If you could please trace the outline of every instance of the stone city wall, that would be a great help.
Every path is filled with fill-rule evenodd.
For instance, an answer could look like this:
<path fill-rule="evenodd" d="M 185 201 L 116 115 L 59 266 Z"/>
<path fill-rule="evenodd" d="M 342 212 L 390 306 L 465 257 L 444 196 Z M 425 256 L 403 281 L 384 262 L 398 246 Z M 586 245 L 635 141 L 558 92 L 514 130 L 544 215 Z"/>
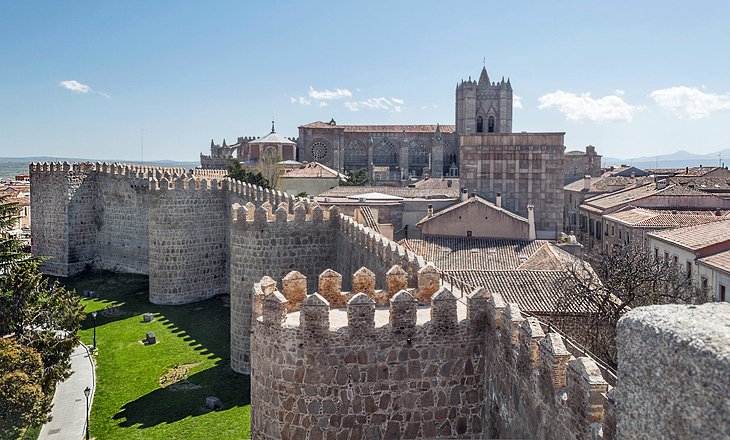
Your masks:
<path fill-rule="evenodd" d="M 227 234 L 228 224 L 226 204 L 226 191 L 215 181 L 197 180 L 185 177 L 181 177 L 171 182 L 166 179 L 150 179 L 149 243 L 149 281 L 150 301 L 157 304 L 177 304 L 193 302 L 228 292 L 228 274 L 227 267 L 228 255 Z"/>
<path fill-rule="evenodd" d="M 148 228 L 149 204 L 149 184 L 146 178 L 132 179 L 120 174 L 98 173 L 96 177 L 97 185 L 96 211 L 98 218 L 96 238 L 97 242 L 95 268 L 130 273 L 149 274 L 149 246 Z"/>
<path fill-rule="evenodd" d="M 591 358 L 572 358 L 558 333 L 544 334 L 538 320 L 523 319 L 516 304 L 505 304 L 498 294 L 492 295 L 479 288 L 466 298 L 465 314 L 456 297 L 444 287 L 431 296 L 430 307 L 418 306 L 418 289 L 403 290 L 395 294 L 386 289 L 389 308 L 376 307 L 384 293 L 339 293 L 348 299 L 344 308 L 335 309 L 327 298 L 336 298 L 338 293 L 322 284 L 325 273 L 320 275 L 320 290 L 326 294 L 297 295 L 282 280 L 283 294 L 277 290 L 276 282 L 267 276 L 253 287 L 259 305 L 252 337 L 252 403 L 251 430 L 253 438 L 269 439 L 452 438 L 602 438 L 608 387 Z M 354 276 L 353 284 L 362 285 L 362 273 L 374 274 L 363 268 Z"/>
<path fill-rule="evenodd" d="M 301 305 L 298 325 L 282 325 L 287 301 L 278 290 L 263 298 L 262 317 L 257 318 L 253 334 L 252 403 L 251 431 L 253 438 L 269 439 L 368 438 L 476 438 L 483 429 L 484 369 L 484 343 L 480 332 L 468 321 L 457 322 L 456 297 L 445 289 L 435 294 L 432 302 L 430 322 L 418 326 L 416 317 L 418 302 L 408 291 L 403 290 L 390 298 L 390 322 L 385 326 L 375 326 L 375 299 L 363 293 L 351 296 L 347 303 L 344 322 L 335 323 L 327 300 L 319 294 L 309 295 Z"/>
<path fill-rule="evenodd" d="M 281 277 L 297 267 L 303 274 L 313 276 L 334 265 L 336 247 L 333 223 L 339 222 L 336 210 L 326 212 L 316 205 L 308 216 L 304 205 L 298 205 L 293 215 L 282 205 L 273 213 L 271 203 L 265 202 L 260 206 L 255 208 L 252 204 L 247 207 L 234 204 L 232 208 L 232 224 L 229 231 L 230 251 L 231 337 L 231 367 L 237 372 L 248 373 L 250 362 L 250 338 L 252 307 L 251 291 L 254 283 L 267 273 Z"/>

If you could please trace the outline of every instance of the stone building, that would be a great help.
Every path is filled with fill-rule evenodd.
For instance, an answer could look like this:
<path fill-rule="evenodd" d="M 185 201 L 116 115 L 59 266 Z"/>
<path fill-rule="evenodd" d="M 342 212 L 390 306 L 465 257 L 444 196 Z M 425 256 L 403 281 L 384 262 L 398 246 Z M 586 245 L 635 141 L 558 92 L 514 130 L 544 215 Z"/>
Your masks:
<path fill-rule="evenodd" d="M 326 123 L 317 121 L 299 127 L 300 161 L 317 161 L 338 170 L 350 170 L 367 169 L 372 180 L 384 182 L 399 182 L 408 180 L 412 177 L 422 177 L 425 173 L 434 177 L 440 177 L 446 175 L 457 175 L 458 162 L 457 145 L 453 126 L 429 125 L 339 125 L 332 120 Z"/>
<path fill-rule="evenodd" d="M 512 212 L 523 217 L 528 216 L 528 205 L 534 206 L 534 212 L 537 238 L 555 239 L 563 227 L 563 169 L 564 133 L 483 133 L 477 134 L 461 135 L 459 153 L 461 166 L 460 171 L 460 182 L 461 186 L 490 201 L 496 200 L 497 193 L 501 194 L 503 207 Z"/>
<path fill-rule="evenodd" d="M 415 225 L 421 229 L 421 235 L 460 236 L 487 238 L 499 238 L 525 240 L 535 240 L 535 233 L 534 216 L 528 213 L 530 218 L 526 218 L 516 215 L 501 207 L 501 196 L 497 195 L 497 203 L 492 203 L 473 194 L 465 200 L 437 212 L 430 207 L 426 216 Z"/>
<path fill-rule="evenodd" d="M 587 175 L 593 177 L 597 177 L 601 175 L 601 162 L 602 156 L 597 154 L 594 146 L 587 145 L 584 152 L 577 150 L 569 151 L 565 153 L 565 168 L 564 185 L 580 179 Z"/>
<path fill-rule="evenodd" d="M 255 164 L 262 160 L 268 160 L 272 162 L 295 161 L 297 157 L 297 145 L 296 140 L 284 137 L 276 133 L 273 120 L 271 132 L 262 138 L 250 137 L 239 137 L 236 143 L 229 146 L 224 139 L 222 145 L 217 145 L 211 139 L 210 155 L 200 154 L 201 168 L 206 169 L 226 169 L 231 160 L 236 159 L 245 164 Z"/>

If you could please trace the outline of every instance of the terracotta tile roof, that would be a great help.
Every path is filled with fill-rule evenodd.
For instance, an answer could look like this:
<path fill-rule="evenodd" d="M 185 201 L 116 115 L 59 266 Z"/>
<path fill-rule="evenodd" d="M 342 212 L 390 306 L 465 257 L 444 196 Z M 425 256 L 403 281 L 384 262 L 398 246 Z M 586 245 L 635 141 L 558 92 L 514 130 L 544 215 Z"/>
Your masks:
<path fill-rule="evenodd" d="M 658 190 L 655 183 L 651 182 L 639 187 L 634 187 L 590 198 L 585 201 L 584 205 L 602 210 L 605 210 L 623 205 L 630 204 L 634 201 L 655 195 L 680 197 L 684 196 L 703 197 L 717 197 L 716 195 L 674 184 Z"/>
<path fill-rule="evenodd" d="M 715 211 L 709 210 L 705 211 L 663 210 L 655 210 L 643 208 L 627 207 L 614 213 L 605 215 L 605 219 L 615 221 L 625 225 L 640 228 L 670 228 L 697 225 L 718 221 L 722 221 L 730 219 L 730 211 Z"/>
<path fill-rule="evenodd" d="M 416 188 L 427 189 L 434 189 L 459 188 L 460 182 L 458 178 L 430 178 L 417 181 L 409 185 L 409 187 L 412 186 Z"/>
<path fill-rule="evenodd" d="M 722 252 L 712 255 L 698 259 L 700 263 L 725 272 L 730 274 L 730 250 Z"/>
<path fill-rule="evenodd" d="M 530 241 L 486 238 L 428 236 L 421 239 L 404 239 L 399 242 L 427 260 L 433 262 L 440 270 L 515 270 L 526 260 L 548 242 L 543 240 Z"/>
<path fill-rule="evenodd" d="M 342 129 L 346 132 L 374 132 L 381 133 L 390 132 L 394 133 L 411 132 L 425 132 L 432 133 L 436 131 L 437 125 L 335 125 L 320 121 L 316 121 L 311 123 L 300 126 L 299 128 L 332 129 Z M 455 125 L 439 125 L 440 129 L 442 133 L 451 133 L 455 132 Z"/>
<path fill-rule="evenodd" d="M 695 251 L 717 244 L 726 242 L 730 242 L 730 220 L 726 220 L 703 224 L 649 233 L 648 236 L 666 242 L 671 243 L 690 250 Z"/>
<path fill-rule="evenodd" d="M 492 270 L 490 271 L 445 271 L 445 273 L 469 285 L 471 289 L 478 287 L 484 287 L 488 292 L 501 294 L 505 301 L 519 304 L 521 310 L 531 313 L 543 314 L 560 311 L 571 313 L 589 313 L 591 309 L 587 304 L 572 305 L 566 310 L 561 310 L 559 303 L 566 289 L 570 288 L 570 282 L 566 280 L 565 272 L 557 271 L 525 270 L 516 271 L 512 270 Z"/>
<path fill-rule="evenodd" d="M 378 186 L 341 186 L 333 188 L 319 195 L 321 197 L 345 197 L 368 192 L 376 192 L 404 198 L 459 198 L 459 189 L 458 185 L 451 188 L 424 188 L 402 187 Z"/>
<path fill-rule="evenodd" d="M 576 259 L 573 255 L 561 249 L 557 246 L 551 243 L 547 243 L 539 248 L 537 252 L 528 257 L 518 268 L 518 270 L 549 270 L 562 271 L 571 266 Z"/>
<path fill-rule="evenodd" d="M 330 179 L 339 177 L 343 178 L 344 176 L 340 174 L 336 171 L 324 165 L 317 162 L 311 162 L 286 172 L 279 177 L 284 178 L 326 178 Z"/>
<path fill-rule="evenodd" d="M 631 185 L 635 185 L 638 178 L 625 177 L 621 176 L 609 176 L 606 175 L 598 177 L 591 177 L 590 188 L 588 192 L 592 193 L 609 192 L 612 188 L 610 187 L 619 187 L 619 189 L 623 189 Z M 564 190 L 579 192 L 584 192 L 584 182 L 582 178 L 565 186 Z M 645 177 L 644 182 L 649 181 Z"/>

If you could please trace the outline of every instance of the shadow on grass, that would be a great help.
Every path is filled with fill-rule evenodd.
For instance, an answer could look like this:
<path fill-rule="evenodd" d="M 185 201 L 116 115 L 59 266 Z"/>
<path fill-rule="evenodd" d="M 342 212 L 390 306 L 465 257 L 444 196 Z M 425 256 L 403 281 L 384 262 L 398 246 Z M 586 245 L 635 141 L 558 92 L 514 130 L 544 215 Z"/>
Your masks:
<path fill-rule="evenodd" d="M 206 414 L 212 411 L 205 407 L 206 398 L 210 396 L 218 397 L 222 403 L 222 407 L 217 411 L 224 411 L 237 407 L 249 405 L 250 387 L 248 376 L 238 375 L 232 371 L 228 362 L 222 361 L 212 368 L 190 375 L 185 385 L 176 389 L 175 385 L 165 388 L 160 388 L 124 405 L 121 410 L 112 419 L 117 420 L 123 420 L 118 425 L 122 427 L 134 427 L 140 429 L 151 427 L 163 423 L 173 423 L 189 417 L 194 417 Z"/>
<path fill-rule="evenodd" d="M 163 345 L 172 337 L 185 343 L 199 354 L 209 359 L 218 358 L 215 364 L 204 370 L 191 374 L 184 385 L 155 389 L 131 401 L 121 402 L 112 418 L 121 427 L 149 428 L 164 423 L 170 423 L 212 412 L 204 406 L 206 397 L 215 396 L 221 399 L 223 412 L 238 407 L 249 405 L 250 395 L 249 377 L 235 373 L 230 367 L 230 311 L 218 297 L 186 305 L 157 305 L 149 302 L 148 277 L 141 275 L 117 274 L 109 272 L 90 272 L 61 282 L 69 288 L 74 288 L 79 292 L 86 290 L 95 290 L 99 298 L 83 299 L 87 312 L 98 310 L 96 325 L 99 334 L 110 337 L 104 325 L 135 316 L 134 323 L 127 325 L 126 330 L 139 323 L 139 338 L 144 338 L 145 324 L 142 319 L 143 313 L 153 313 L 156 329 L 161 325 L 166 329 L 157 335 Z M 82 328 L 87 329 L 93 327 L 93 319 L 89 312 Z M 131 360 L 119 357 L 119 368 Z M 109 307 L 119 310 L 110 314 L 102 310 Z M 163 362 L 167 363 L 171 359 L 167 357 Z M 122 388 L 127 384 L 119 384 Z"/>

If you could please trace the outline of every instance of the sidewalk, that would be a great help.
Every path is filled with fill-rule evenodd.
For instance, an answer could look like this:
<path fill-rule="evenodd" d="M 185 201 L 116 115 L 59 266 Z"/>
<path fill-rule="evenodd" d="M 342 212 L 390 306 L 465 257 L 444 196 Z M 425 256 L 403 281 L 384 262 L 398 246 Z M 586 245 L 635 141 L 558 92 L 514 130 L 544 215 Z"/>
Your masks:
<path fill-rule="evenodd" d="M 86 407 L 86 399 L 84 393 L 86 387 L 90 387 L 89 405 L 91 406 L 95 389 L 95 373 L 92 361 L 89 355 L 89 350 L 85 345 L 79 344 L 71 355 L 71 366 L 72 374 L 68 379 L 58 384 L 53 400 L 52 420 L 43 426 L 38 439 L 47 440 L 76 440 L 83 439 L 85 435 Z"/>

